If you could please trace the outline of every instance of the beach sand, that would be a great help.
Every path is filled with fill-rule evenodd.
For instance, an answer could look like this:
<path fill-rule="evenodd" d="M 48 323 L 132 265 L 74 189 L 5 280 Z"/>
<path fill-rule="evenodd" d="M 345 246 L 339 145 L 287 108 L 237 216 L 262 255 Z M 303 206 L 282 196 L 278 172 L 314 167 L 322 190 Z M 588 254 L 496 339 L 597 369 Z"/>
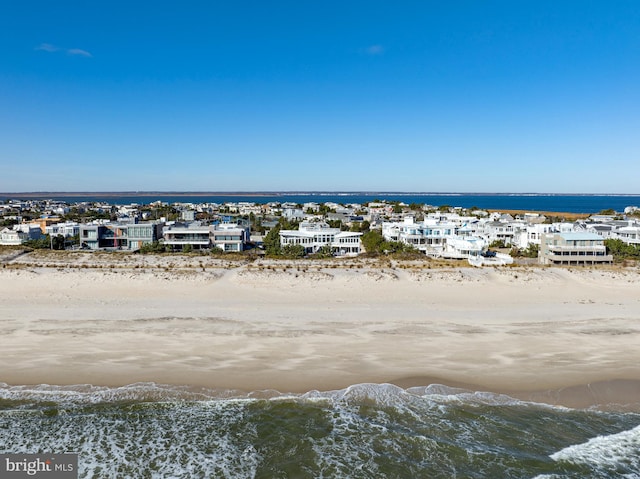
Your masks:
<path fill-rule="evenodd" d="M 0 381 L 10 384 L 87 384 L 117 386 L 141 381 L 247 391 L 273 389 L 283 392 L 337 389 L 364 382 L 393 383 L 405 387 L 438 383 L 509 394 L 550 403 L 579 406 L 602 403 L 640 402 L 640 273 L 637 269 L 527 268 L 430 268 L 428 262 L 372 262 L 363 260 L 286 262 L 276 261 L 235 262 L 207 257 L 116 255 L 81 253 L 60 255 L 27 254 L 10 260 L 0 268 Z"/>

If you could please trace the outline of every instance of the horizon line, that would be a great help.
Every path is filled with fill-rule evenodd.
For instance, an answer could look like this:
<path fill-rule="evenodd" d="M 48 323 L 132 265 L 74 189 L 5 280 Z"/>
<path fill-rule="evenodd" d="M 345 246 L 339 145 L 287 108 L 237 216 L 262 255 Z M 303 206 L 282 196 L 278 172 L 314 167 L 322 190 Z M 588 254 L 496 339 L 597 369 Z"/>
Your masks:
<path fill-rule="evenodd" d="M 550 192 L 468 192 L 446 191 L 415 191 L 347 190 L 265 190 L 244 191 L 242 190 L 222 191 L 144 190 L 143 190 L 116 190 L 112 191 L 33 191 L 11 192 L 0 192 L 0 196 L 43 196 L 47 195 L 68 196 L 79 196 L 88 195 L 109 197 L 110 196 L 138 196 L 161 195 L 190 196 L 288 196 L 296 195 L 309 196 L 317 195 L 321 196 L 336 195 L 364 195 L 368 196 L 385 194 L 402 195 L 443 196 L 577 196 L 640 196 L 640 193 L 572 193 Z"/>

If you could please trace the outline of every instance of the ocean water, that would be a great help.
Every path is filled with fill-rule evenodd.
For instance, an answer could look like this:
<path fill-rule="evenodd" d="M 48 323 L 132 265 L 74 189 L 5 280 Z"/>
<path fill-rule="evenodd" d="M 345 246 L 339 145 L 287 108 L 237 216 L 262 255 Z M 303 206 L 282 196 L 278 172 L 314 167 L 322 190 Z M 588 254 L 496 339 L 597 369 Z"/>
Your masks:
<path fill-rule="evenodd" d="M 439 385 L 406 389 L 387 384 L 360 384 L 338 391 L 285 395 L 270 390 L 248 394 L 143 383 L 117 388 L 86 386 L 0 386 L 0 453 L 79 453 L 79 478 L 496 478 L 640 478 L 640 415 L 636 406 L 579 410 L 520 401 L 507 396 L 454 389 Z"/>

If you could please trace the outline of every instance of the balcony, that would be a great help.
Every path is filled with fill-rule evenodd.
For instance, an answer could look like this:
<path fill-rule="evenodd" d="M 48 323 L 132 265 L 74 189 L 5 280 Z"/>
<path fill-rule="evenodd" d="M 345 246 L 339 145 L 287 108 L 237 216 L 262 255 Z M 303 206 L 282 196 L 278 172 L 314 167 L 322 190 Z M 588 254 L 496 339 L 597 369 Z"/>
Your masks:
<path fill-rule="evenodd" d="M 405 233 L 403 234 L 402 234 L 401 238 L 407 241 L 414 239 L 419 240 L 419 239 L 424 240 L 425 236 L 425 235 L 417 233 Z"/>
<path fill-rule="evenodd" d="M 553 250 L 548 250 L 547 254 L 555 256 L 568 256 L 566 257 L 575 256 L 582 256 L 580 257 L 589 256 L 606 256 L 606 249 L 597 250 L 591 249 L 581 250 L 577 250 L 571 249 L 573 250 L 563 250 L 559 251 Z"/>
<path fill-rule="evenodd" d="M 164 244 L 173 245 L 185 245 L 189 244 L 196 245 L 209 245 L 210 243 L 209 237 L 205 239 L 201 238 L 194 239 L 172 238 L 164 238 Z"/>
<path fill-rule="evenodd" d="M 111 239 L 112 240 L 117 237 L 119 239 L 123 238 L 127 238 L 128 236 L 126 232 L 124 232 L 116 235 L 113 233 L 105 233 L 101 235 L 100 236 L 101 241 L 103 239 L 107 240 Z"/>
<path fill-rule="evenodd" d="M 613 255 L 606 255 L 604 250 L 593 251 L 593 250 L 585 251 L 587 250 L 577 251 L 573 250 L 571 251 L 562 251 L 564 252 L 549 251 L 545 254 L 543 256 L 552 261 L 557 262 L 586 262 L 593 263 L 595 262 L 600 263 L 604 262 L 609 263 L 613 262 Z"/>
<path fill-rule="evenodd" d="M 547 249 L 551 252 L 556 252 L 554 251 L 563 252 L 585 252 L 589 251 L 594 252 L 599 252 L 606 253 L 606 247 L 603 245 L 579 246 L 555 245 L 547 245 Z"/>

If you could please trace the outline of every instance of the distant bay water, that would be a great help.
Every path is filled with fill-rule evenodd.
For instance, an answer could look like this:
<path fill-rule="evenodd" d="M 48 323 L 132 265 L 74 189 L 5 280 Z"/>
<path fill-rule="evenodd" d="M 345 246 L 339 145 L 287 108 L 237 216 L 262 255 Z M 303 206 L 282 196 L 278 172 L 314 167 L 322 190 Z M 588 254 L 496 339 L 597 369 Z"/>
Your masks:
<path fill-rule="evenodd" d="M 399 201 L 406 203 L 419 203 L 436 206 L 446 205 L 467 208 L 476 207 L 484 209 L 542 211 L 550 211 L 574 213 L 595 213 L 609 208 L 621 212 L 628 206 L 640 206 L 640 195 L 602 195 L 536 194 L 432 193 L 374 192 L 312 192 L 254 193 L 250 192 L 232 193 L 146 192 L 135 193 L 131 192 L 115 193 L 0 193 L 0 200 L 15 199 L 51 199 L 69 202 L 106 202 L 119 205 L 132 203 L 146 204 L 158 201 L 170 203 L 208 203 L 245 202 L 265 203 L 274 202 L 289 202 L 303 204 L 309 202 L 334 202 L 347 205 L 353 203 L 361 204 L 376 200 Z"/>

